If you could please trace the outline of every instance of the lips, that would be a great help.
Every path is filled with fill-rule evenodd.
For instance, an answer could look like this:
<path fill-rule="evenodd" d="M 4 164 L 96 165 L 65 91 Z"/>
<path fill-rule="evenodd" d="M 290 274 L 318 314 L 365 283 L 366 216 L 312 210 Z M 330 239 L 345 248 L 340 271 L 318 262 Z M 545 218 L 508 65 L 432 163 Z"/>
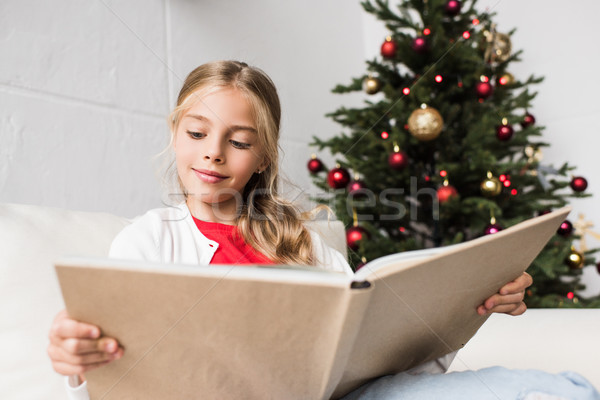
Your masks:
<path fill-rule="evenodd" d="M 227 178 L 229 177 L 218 173 L 214 171 L 203 169 L 198 169 L 200 170 L 193 169 L 193 170 L 198 177 L 199 178 L 203 181 L 209 183 L 217 183 L 222 181 Z"/>
<path fill-rule="evenodd" d="M 204 169 L 200 169 L 198 170 L 194 169 L 195 171 L 203 174 L 220 178 L 227 178 L 227 176 L 220 174 L 214 171 Z"/>

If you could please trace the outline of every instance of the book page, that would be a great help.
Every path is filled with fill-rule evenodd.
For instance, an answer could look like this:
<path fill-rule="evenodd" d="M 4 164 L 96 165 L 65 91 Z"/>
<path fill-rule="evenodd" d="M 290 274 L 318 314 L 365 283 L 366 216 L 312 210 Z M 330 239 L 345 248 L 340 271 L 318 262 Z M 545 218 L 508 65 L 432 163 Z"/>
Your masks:
<path fill-rule="evenodd" d="M 377 268 L 369 268 L 369 263 L 359 271 L 362 278 L 367 279 L 373 284 L 374 288 L 353 352 L 350 358 L 343 378 L 335 393 L 336 397 L 344 394 L 375 377 L 401 372 L 459 349 L 463 347 L 485 321 L 488 316 L 479 316 L 475 310 L 485 299 L 494 294 L 505 284 L 522 274 L 556 231 L 571 208 L 564 208 L 551 213 L 531 219 L 494 234 L 442 249 L 436 254 L 418 258 L 388 257 L 388 263 L 374 263 Z"/>

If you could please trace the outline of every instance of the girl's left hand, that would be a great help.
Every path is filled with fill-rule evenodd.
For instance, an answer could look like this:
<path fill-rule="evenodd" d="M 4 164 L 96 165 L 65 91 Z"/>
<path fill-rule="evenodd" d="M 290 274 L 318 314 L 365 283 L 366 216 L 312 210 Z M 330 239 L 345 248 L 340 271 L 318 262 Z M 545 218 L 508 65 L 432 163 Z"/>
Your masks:
<path fill-rule="evenodd" d="M 527 308 L 523 301 L 525 293 L 525 289 L 533 283 L 532 277 L 525 271 L 520 277 L 502 287 L 497 294 L 495 294 L 489 298 L 481 305 L 477 309 L 477 313 L 480 315 L 490 314 L 495 312 L 500 313 L 505 313 L 511 315 L 520 315 L 524 313 Z"/>

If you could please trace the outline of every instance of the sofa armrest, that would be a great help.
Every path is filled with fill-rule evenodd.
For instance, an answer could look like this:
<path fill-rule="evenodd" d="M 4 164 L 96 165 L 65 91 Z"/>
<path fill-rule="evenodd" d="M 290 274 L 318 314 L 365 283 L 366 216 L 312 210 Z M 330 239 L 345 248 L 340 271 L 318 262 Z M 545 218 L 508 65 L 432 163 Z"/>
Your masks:
<path fill-rule="evenodd" d="M 522 369 L 538 369 L 553 373 L 569 370 L 575 371 L 589 380 L 595 387 L 600 388 L 600 354 L 598 340 L 600 336 L 600 309 L 529 309 L 523 315 L 515 317 L 503 314 L 493 314 L 472 339 L 458 353 L 448 371 L 473 370 L 497 365 L 509 368 Z"/>

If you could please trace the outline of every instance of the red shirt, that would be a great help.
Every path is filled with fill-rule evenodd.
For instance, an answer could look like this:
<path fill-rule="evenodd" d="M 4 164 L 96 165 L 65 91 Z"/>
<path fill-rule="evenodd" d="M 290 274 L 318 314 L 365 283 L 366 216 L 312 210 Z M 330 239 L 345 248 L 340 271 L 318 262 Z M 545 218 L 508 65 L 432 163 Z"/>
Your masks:
<path fill-rule="evenodd" d="M 209 264 L 275 264 L 270 259 L 247 244 L 242 238 L 236 239 L 232 236 L 237 230 L 237 226 L 219 223 L 202 221 L 193 217 L 193 219 L 200 232 L 209 239 L 218 242 L 219 246 Z"/>

